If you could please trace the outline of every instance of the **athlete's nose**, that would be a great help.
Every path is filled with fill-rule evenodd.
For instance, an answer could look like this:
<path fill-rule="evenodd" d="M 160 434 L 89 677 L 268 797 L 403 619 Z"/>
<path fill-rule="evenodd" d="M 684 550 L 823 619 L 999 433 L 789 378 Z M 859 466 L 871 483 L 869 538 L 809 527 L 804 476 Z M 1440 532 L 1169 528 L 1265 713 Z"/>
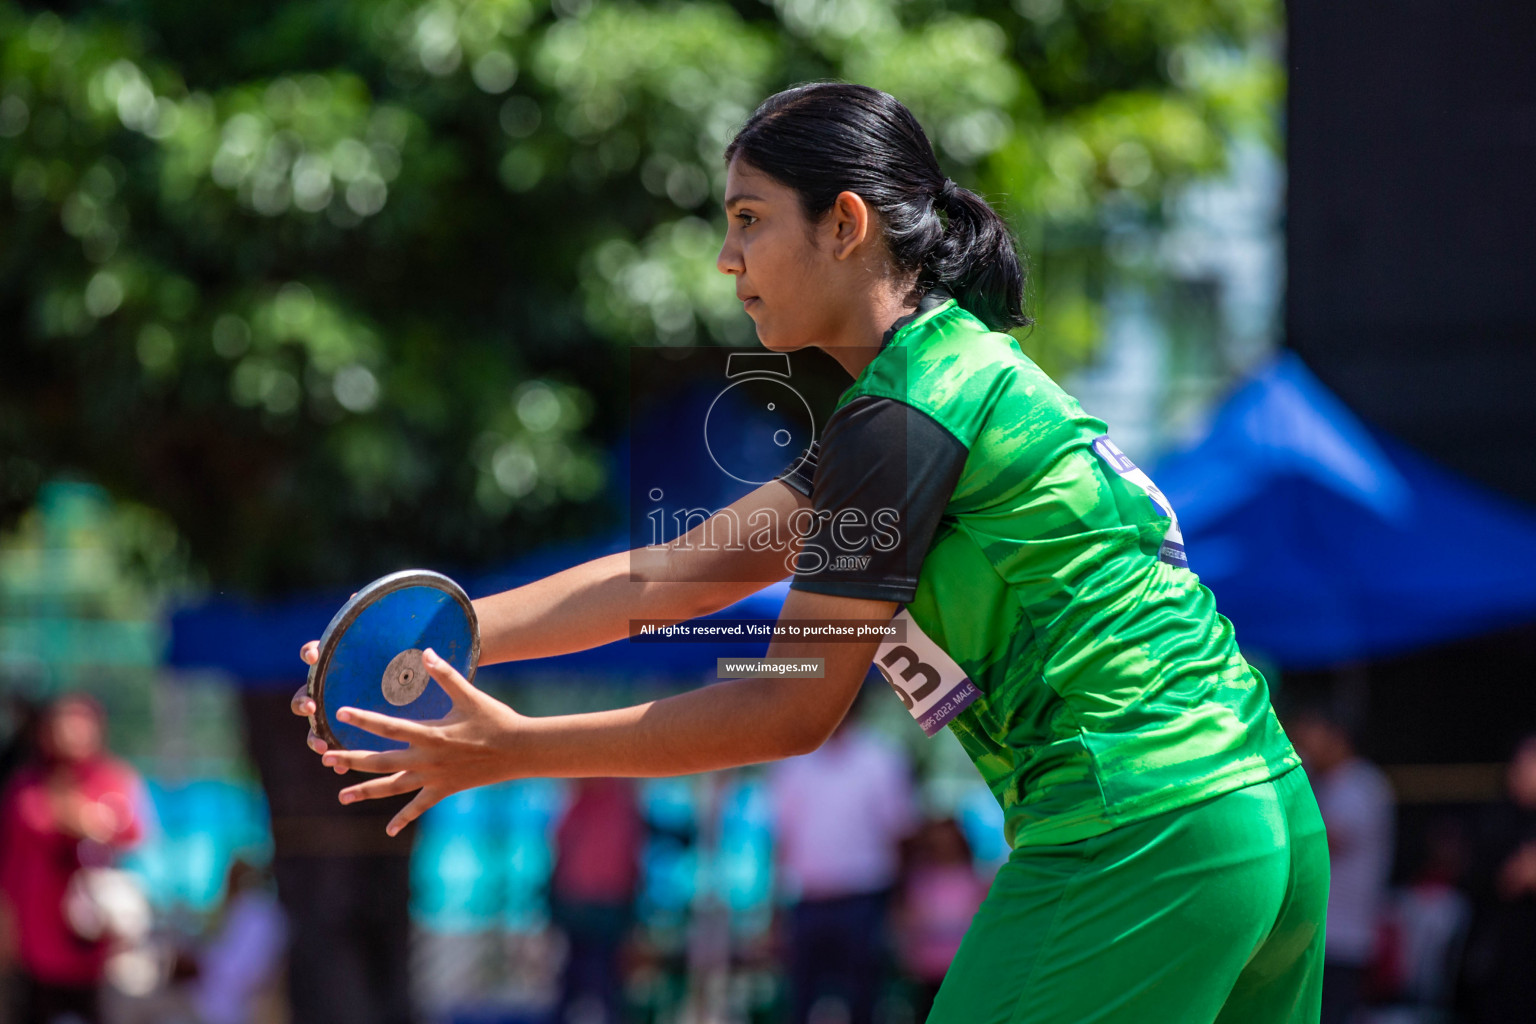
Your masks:
<path fill-rule="evenodd" d="M 717 267 L 723 274 L 738 274 L 744 271 L 740 247 L 734 240 L 729 230 L 724 239 L 719 253 L 717 257 Z"/>

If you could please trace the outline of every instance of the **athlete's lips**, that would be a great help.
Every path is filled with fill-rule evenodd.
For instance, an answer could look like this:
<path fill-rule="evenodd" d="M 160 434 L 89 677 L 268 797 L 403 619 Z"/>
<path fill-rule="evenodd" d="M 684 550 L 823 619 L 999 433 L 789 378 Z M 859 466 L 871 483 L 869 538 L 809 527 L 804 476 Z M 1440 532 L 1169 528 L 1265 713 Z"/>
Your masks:
<path fill-rule="evenodd" d="M 743 305 L 744 310 L 749 310 L 752 308 L 752 304 L 760 302 L 759 296 L 738 296 Z"/>

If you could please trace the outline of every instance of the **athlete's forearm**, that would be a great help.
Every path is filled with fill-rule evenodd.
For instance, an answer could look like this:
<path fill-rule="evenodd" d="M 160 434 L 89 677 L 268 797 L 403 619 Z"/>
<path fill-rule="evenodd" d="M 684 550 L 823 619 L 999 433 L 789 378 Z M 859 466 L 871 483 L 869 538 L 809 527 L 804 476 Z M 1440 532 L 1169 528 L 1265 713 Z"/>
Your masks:
<path fill-rule="evenodd" d="M 725 681 L 667 698 L 617 710 L 546 718 L 522 718 L 508 752 L 524 774 L 564 777 L 601 776 L 657 776 L 692 773 L 763 762 L 805 753 L 821 745 L 842 719 L 863 682 L 880 641 L 789 643 L 776 640 L 768 648 L 767 657 L 821 662 L 823 675 L 818 678 L 769 677 Z M 783 613 L 790 618 L 865 618 L 883 621 L 895 611 L 893 603 L 842 598 L 792 591 Z"/>
<path fill-rule="evenodd" d="M 628 636 L 632 619 L 676 622 L 717 611 L 788 575 L 790 562 L 800 543 L 792 525 L 795 512 L 808 500 L 785 484 L 776 481 L 755 490 L 672 542 L 602 557 L 516 589 L 475 601 L 481 627 L 481 664 L 559 655 L 602 645 Z M 741 542 L 751 532 L 754 544 Z"/>
<path fill-rule="evenodd" d="M 629 636 L 631 620 L 642 619 L 676 622 L 713 612 L 760 589 L 763 583 L 694 582 L 647 578 L 631 560 L 646 558 L 646 552 L 622 552 L 596 559 L 518 588 L 474 601 L 481 632 L 481 664 L 553 656 L 599 646 Z M 650 554 L 651 561 L 662 561 L 662 555 Z"/>
<path fill-rule="evenodd" d="M 850 706 L 858 684 L 835 686 L 826 679 L 746 679 L 723 682 L 657 701 L 609 711 L 524 720 L 517 733 L 511 756 L 517 766 L 514 777 L 656 777 L 704 772 L 776 760 L 809 752 L 825 741 Z"/>

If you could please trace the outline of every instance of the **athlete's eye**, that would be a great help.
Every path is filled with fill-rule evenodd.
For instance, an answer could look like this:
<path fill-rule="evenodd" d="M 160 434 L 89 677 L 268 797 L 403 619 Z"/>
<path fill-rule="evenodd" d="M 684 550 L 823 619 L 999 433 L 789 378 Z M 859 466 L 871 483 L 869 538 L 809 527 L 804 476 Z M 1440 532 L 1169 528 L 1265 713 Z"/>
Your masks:
<path fill-rule="evenodd" d="M 735 216 L 743 227 L 748 227 L 755 223 L 758 218 L 753 214 L 746 212 L 738 212 Z"/>

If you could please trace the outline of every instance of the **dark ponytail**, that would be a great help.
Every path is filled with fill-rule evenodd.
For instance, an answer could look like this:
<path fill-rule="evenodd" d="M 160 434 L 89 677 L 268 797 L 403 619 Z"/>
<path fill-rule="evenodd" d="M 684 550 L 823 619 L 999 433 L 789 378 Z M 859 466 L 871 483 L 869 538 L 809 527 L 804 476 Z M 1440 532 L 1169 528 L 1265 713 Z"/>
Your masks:
<path fill-rule="evenodd" d="M 958 186 L 940 171 L 932 146 L 912 113 L 891 95 L 869 87 L 840 83 L 812 83 L 780 92 L 763 101 L 725 151 L 726 162 L 738 157 L 797 193 L 806 216 L 816 221 L 831 208 L 839 192 L 853 191 L 882 216 L 887 246 L 899 271 L 916 273 L 919 289 L 944 286 L 962 306 L 995 331 L 1029 324 L 1021 306 L 1025 274 L 1013 237 L 1005 222 L 980 196 Z"/>

